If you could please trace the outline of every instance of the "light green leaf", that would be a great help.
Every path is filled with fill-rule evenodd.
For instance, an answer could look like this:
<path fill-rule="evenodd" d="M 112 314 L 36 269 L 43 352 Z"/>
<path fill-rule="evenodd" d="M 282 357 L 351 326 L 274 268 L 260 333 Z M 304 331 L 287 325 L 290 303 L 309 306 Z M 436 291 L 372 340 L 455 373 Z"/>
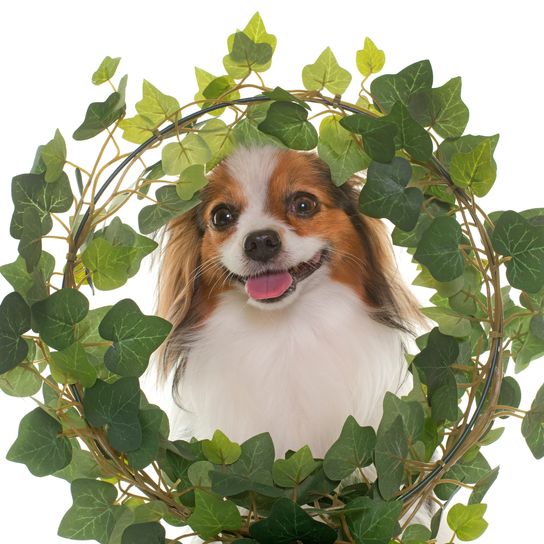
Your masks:
<path fill-rule="evenodd" d="M 69 482 L 82 478 L 95 479 L 101 476 L 100 469 L 93 455 L 88 451 L 80 449 L 77 440 L 72 440 L 72 457 L 70 463 L 65 467 L 53 473 L 53 476 L 63 479 Z"/>
<path fill-rule="evenodd" d="M 285 147 L 283 143 L 277 138 L 271 135 L 263 133 L 258 127 L 261 122 L 265 120 L 269 109 L 272 103 L 256 103 L 247 107 L 246 113 L 246 117 L 239 122 L 233 129 L 232 134 L 233 139 L 236 145 L 250 147 L 256 145 L 260 146 L 270 144 L 279 147 Z"/>
<path fill-rule="evenodd" d="M 213 463 L 219 465 L 228 465 L 233 463 L 238 460 L 241 454 L 241 447 L 237 443 L 230 441 L 226 435 L 219 430 L 216 430 L 211 440 L 206 440 L 202 441 L 202 450 L 206 458 Z"/>
<path fill-rule="evenodd" d="M 400 101 L 404 106 L 408 106 L 408 99 L 415 93 L 424 89 L 429 89 L 432 87 L 433 77 L 432 68 L 429 60 L 424 60 L 415 63 L 405 68 L 396 74 L 385 74 L 375 79 L 371 84 L 371 93 L 380 108 L 386 113 L 390 112 L 396 102 Z"/>
<path fill-rule="evenodd" d="M 212 485 L 210 476 L 210 472 L 214 470 L 214 466 L 211 462 L 207 461 L 198 461 L 190 465 L 187 473 L 190 481 L 193 486 L 200 488 L 204 488 L 209 489 Z"/>
<path fill-rule="evenodd" d="M 228 500 L 224 500 L 220 497 L 205 491 L 197 489 L 195 493 L 196 506 L 191 516 L 189 517 L 188 522 L 192 529 L 198 533 L 201 538 L 209 539 L 217 535 L 223 530 L 229 530 L 234 531 L 240 528 L 242 520 L 239 512 L 235 504 Z"/>
<path fill-rule="evenodd" d="M 342 185 L 346 181 L 355 173 L 367 168 L 371 160 L 362 149 L 360 143 L 358 143 L 352 133 L 343 128 L 340 123 L 340 116 L 332 115 L 324 118 L 320 125 L 319 132 L 318 153 L 319 157 L 327 163 L 331 171 L 331 175 L 333 183 L 338 186 Z"/>
<path fill-rule="evenodd" d="M 106 56 L 101 63 L 97 70 L 93 73 L 92 80 L 92 84 L 99 85 L 111 79 L 114 75 L 121 59 L 121 57 L 113 58 L 109 56 Z"/>
<path fill-rule="evenodd" d="M 491 150 L 491 154 L 493 154 L 499 140 L 499 133 L 491 136 L 471 135 L 465 135 L 458 138 L 449 138 L 442 141 L 439 146 L 438 150 L 438 154 L 442 163 L 449 170 L 453 156 L 459 153 L 467 154 L 472 152 L 482 144 L 488 142 Z M 491 162 L 496 169 L 496 163 L 492 156 Z"/>
<path fill-rule="evenodd" d="M 413 257 L 419 262 L 427 267 L 432 275 L 436 280 L 444 282 L 453 280 L 462 274 L 464 269 L 464 260 L 459 248 L 462 238 L 462 232 L 459 224 L 454 217 L 446 216 L 440 216 L 433 219 L 422 235 L 416 251 Z"/>
<path fill-rule="evenodd" d="M 265 120 L 258 125 L 259 130 L 277 138 L 284 144 L 291 149 L 304 150 L 310 150 L 317 146 L 318 140 L 317 132 L 315 128 L 311 123 L 307 121 L 308 114 L 307 110 L 295 103 L 281 101 L 272 103 L 268 110 Z"/>
<path fill-rule="evenodd" d="M 344 423 L 340 436 L 330 448 L 325 455 L 323 462 L 324 471 L 328 478 L 339 481 L 348 476 L 358 469 L 369 465 L 372 461 L 372 456 L 376 441 L 375 431 L 370 427 L 361 427 L 352 416 L 349 416 Z"/>
<path fill-rule="evenodd" d="M 275 461 L 272 469 L 273 479 L 278 486 L 289 488 L 296 487 L 321 465 L 319 462 L 314 460 L 310 449 L 307 445 L 303 447 L 286 459 L 279 459 Z"/>
<path fill-rule="evenodd" d="M 460 97 L 461 87 L 461 77 L 455 77 L 439 88 L 425 89 L 415 94 L 410 98 L 408 106 L 411 115 L 420 123 L 435 130 L 437 134 L 444 138 L 455 138 L 461 136 L 468 122 L 469 116 L 469 110 Z"/>
<path fill-rule="evenodd" d="M 89 302 L 83 294 L 74 289 L 61 289 L 42 301 L 35 303 L 32 307 L 33 328 L 48 345 L 58 350 L 64 349 L 71 345 L 76 339 L 76 330 L 75 325 L 84 319 L 89 309 Z"/>
<path fill-rule="evenodd" d="M 54 138 L 44 146 L 41 152 L 41 158 L 45 166 L 46 170 L 44 178 L 46 182 L 54 182 L 58 180 L 62 173 L 66 159 L 66 153 L 67 153 L 65 141 L 58 128 L 55 132 Z"/>
<path fill-rule="evenodd" d="M 463 315 L 461 315 L 454 311 L 447 308 L 439 307 L 433 306 L 435 307 L 422 308 L 421 312 L 438 324 L 440 332 L 446 335 L 457 337 L 462 337 L 469 336 L 472 330 L 471 325 L 471 321 Z"/>
<path fill-rule="evenodd" d="M 187 201 L 192 199 L 197 192 L 208 184 L 208 180 L 205 174 L 205 170 L 204 165 L 195 164 L 184 170 L 180 175 L 179 181 L 176 184 L 176 190 L 180 199 Z"/>
<path fill-rule="evenodd" d="M 486 195 L 492 187 L 496 177 L 496 166 L 492 158 L 492 153 L 490 144 L 488 140 L 485 140 L 472 151 L 467 153 L 455 153 L 451 160 L 450 174 L 455 185 L 462 188 L 470 187 L 476 196 L 482 197 Z"/>
<path fill-rule="evenodd" d="M 170 175 L 180 175 L 180 173 L 193 164 L 205 164 L 212 157 L 210 149 L 203 138 L 199 135 L 195 133 L 190 133 L 180 141 L 168 144 L 162 149 L 162 165 L 164 173 Z"/>
<path fill-rule="evenodd" d="M 507 271 L 506 275 L 511 286 L 532 293 L 539 291 L 544 285 L 544 226 L 535 227 L 520 214 L 513 211 L 505 211 L 496 222 L 491 238 L 494 249 L 502 255 L 512 257 L 506 264 Z"/>
<path fill-rule="evenodd" d="M 233 150 L 234 146 L 234 133 L 233 129 L 227 126 L 225 122 L 219 119 L 210 119 L 200 128 L 199 133 L 209 147 L 211 154 L 211 159 L 207 162 L 206 166 L 208 170 L 212 169 L 216 164 Z"/>
<path fill-rule="evenodd" d="M 359 71 L 363 76 L 367 77 L 374 73 L 377 73 L 381 71 L 385 62 L 385 55 L 383 51 L 377 48 L 373 41 L 370 38 L 366 37 L 364 43 L 364 49 L 356 51 L 356 64 Z"/>
<path fill-rule="evenodd" d="M 136 103 L 136 109 L 139 115 L 152 123 L 154 127 L 158 127 L 166 120 L 175 121 L 180 108 L 179 103 L 176 98 L 164 94 L 148 81 L 144 79 L 143 84 L 143 97 L 140 101 Z"/>
<path fill-rule="evenodd" d="M 15 397 L 27 397 L 36 394 L 40 389 L 42 385 L 42 380 L 38 374 L 34 371 L 33 361 L 35 356 L 35 344 L 27 340 L 26 342 L 29 348 L 26 359 L 30 364 L 23 363 L 8 371 L 0 374 L 0 389 L 6 394 Z"/>
<path fill-rule="evenodd" d="M 124 119 L 119 123 L 119 127 L 123 130 L 123 138 L 130 142 L 140 144 L 146 141 L 153 136 L 154 124 L 148 119 L 141 115 L 137 115 L 133 117 Z"/>
<path fill-rule="evenodd" d="M 107 425 L 106 432 L 111 445 L 117 450 L 127 452 L 137 450 L 142 445 L 142 430 L 138 415 L 138 410 L 140 399 L 140 391 L 137 378 L 122 378 L 110 385 L 98 379 L 93 388 L 87 388 L 83 401 L 86 418 L 91 425 L 98 426 Z"/>
<path fill-rule="evenodd" d="M 18 438 L 11 447 L 7 454 L 7 459 L 11 461 L 25 464 L 32 474 L 39 477 L 52 474 L 68 465 L 72 455 L 72 448 L 68 439 L 62 435 L 62 427 L 60 423 L 40 408 L 37 408 L 22 418 L 19 428 Z"/>
<path fill-rule="evenodd" d="M 423 525 L 418 524 L 414 524 L 407 527 L 402 536 L 402 544 L 426 544 L 431 538 L 431 532 L 428 528 Z"/>
<path fill-rule="evenodd" d="M 117 518 L 125 507 L 114 505 L 117 495 L 117 489 L 109 483 L 87 479 L 79 479 L 72 482 L 71 489 L 73 500 L 73 504 L 63 517 L 58 530 L 59 536 L 75 540 L 95 540 L 102 544 L 108 544 L 108 539 Z"/>
<path fill-rule="evenodd" d="M 136 303 L 130 299 L 124 299 L 113 306 L 104 317 L 99 327 L 99 332 L 102 338 L 113 341 L 112 345 L 106 353 L 104 358 L 106 367 L 117 374 L 123 376 L 140 376 L 146 369 L 151 355 L 164 340 L 171 330 L 171 323 L 159 317 L 144 315 L 139 309 Z"/>
<path fill-rule="evenodd" d="M 340 67 L 331 49 L 328 46 L 320 55 L 315 63 L 307 65 L 302 69 L 302 78 L 305 89 L 320 91 L 325 88 L 334 95 L 342 95 L 346 90 L 352 78 L 350 73 L 345 69 Z"/>
<path fill-rule="evenodd" d="M 448 524 L 460 540 L 465 541 L 470 541 L 475 540 L 481 536 L 487 528 L 488 524 L 483 518 L 487 508 L 486 504 L 473 504 L 468 506 L 458 503 L 453 506 L 448 513 L 447 518 Z"/>

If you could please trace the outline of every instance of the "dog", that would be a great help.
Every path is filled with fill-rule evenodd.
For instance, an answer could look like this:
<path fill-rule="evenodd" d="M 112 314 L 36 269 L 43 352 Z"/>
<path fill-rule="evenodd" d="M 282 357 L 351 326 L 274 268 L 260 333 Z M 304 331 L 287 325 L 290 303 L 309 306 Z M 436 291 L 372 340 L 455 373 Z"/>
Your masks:
<path fill-rule="evenodd" d="M 387 230 L 382 221 L 359 214 L 357 176 L 340 186 L 334 186 L 328 165 L 313 152 L 302 152 L 269 145 L 236 148 L 209 173 L 209 183 L 201 192 L 199 205 L 167 224 L 159 277 L 158 312 L 174 325 L 160 353 L 160 372 L 169 377 L 177 407 L 170 418 L 173 439 L 209 438 L 217 428 L 239 443 L 265 430 L 271 434 L 278 456 L 308 444 L 315 457 L 322 457 L 337 438 L 347 415 L 353 415 L 360 424 L 378 428 L 385 393 L 406 394 L 411 388 L 411 378 L 405 359 L 405 347 L 415 324 L 420 322 L 418 303 L 398 273 Z"/>

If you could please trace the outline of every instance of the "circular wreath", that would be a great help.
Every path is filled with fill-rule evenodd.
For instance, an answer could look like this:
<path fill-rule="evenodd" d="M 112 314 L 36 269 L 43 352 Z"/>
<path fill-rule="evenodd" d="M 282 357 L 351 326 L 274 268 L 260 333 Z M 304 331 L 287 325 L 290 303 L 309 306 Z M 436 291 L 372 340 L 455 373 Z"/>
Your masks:
<path fill-rule="evenodd" d="M 59 536 L 78 540 L 93 539 L 103 544 L 182 542 L 192 533 L 209 542 L 247 543 L 434 543 L 443 510 L 459 488 L 471 489 L 467 505 L 459 503 L 450 508 L 447 518 L 454 539 L 475 540 L 485 529 L 483 497 L 499 473 L 490 467 L 480 449 L 500 438 L 502 429 L 493 427 L 497 418 L 522 417 L 522 433 L 535 458 L 544 457 L 544 387 L 540 388 L 529 411 L 518 410 L 521 392 L 515 378 L 503 376 L 510 358 L 519 372 L 544 352 L 544 209 L 485 213 L 476 200 L 490 191 L 497 173 L 493 153 L 499 137 L 463 135 L 470 114 L 460 95 L 461 80 L 457 77 L 434 89 L 431 65 L 425 59 L 398 72 L 369 79 L 383 68 L 385 56 L 368 37 L 355 59 L 363 80 L 354 104 L 343 96 L 353 76 L 340 66 L 329 47 L 302 71 L 304 91 L 266 87 L 261 75 L 270 65 L 276 42 L 256 13 L 245 28 L 228 37 L 228 53 L 223 60 L 227 75 L 217 77 L 196 67 L 198 90 L 194 101 L 183 106 L 145 80 L 135 116 L 126 118 L 126 77 L 113 81 L 120 59 L 106 57 L 92 77 L 94 85 L 109 84 L 114 90 L 103 102 L 92 103 L 72 137 L 78 141 L 105 134 L 94 164 L 86 169 L 67 160 L 65 140 L 57 129 L 53 139 L 38 149 L 31 172 L 13 177 L 11 235 L 20 241 L 17 260 L 0 268 L 13 290 L 0 305 L 0 386 L 7 395 L 24 396 L 44 395 L 38 407 L 24 417 L 7 459 L 25 464 L 35 476 L 55 475 L 71 482 L 73 504 L 60 523 Z M 416 341 L 421 351 L 410 358 L 415 387 L 407 397 L 385 396 L 384 417 L 377 432 L 348 418 L 337 440 L 322 459 L 314 459 L 307 447 L 275 461 L 272 440 L 265 432 L 238 446 L 219 431 L 205 441 L 168 441 L 168 421 L 163 411 L 147 401 L 138 384 L 152 354 L 167 337 L 171 325 L 160 317 L 144 315 L 130 298 L 92 310 L 83 291 L 118 289 L 137 273 L 142 259 L 159 246 L 149 235 L 200 203 L 198 193 L 207 183 L 206 173 L 238 144 L 270 143 L 298 150 L 314 150 L 329 166 L 334 184 L 340 185 L 357 172 L 368 172 L 360 196 L 361 212 L 393 223 L 392 242 L 410 252 L 420 271 L 414 283 L 435 290 L 431 307 L 421 310 L 438 325 Z M 413 514 L 428 499 L 439 505 L 430 528 L 413 523 Z M 139 234 L 117 216 L 134 197 L 143 203 L 138 215 Z M 41 247 L 55 238 L 67 243 L 66 261 L 59 263 Z M 378 479 L 349 485 L 349 476 L 374 462 Z M 189 526 L 179 538 L 167 539 L 161 520 L 173 526 Z M 122 152 L 117 136 L 121 129 L 125 140 L 139 144 L 131 153 Z M 518 304 L 510 297 L 511 287 L 520 291 Z M 500 283 L 503 267 L 508 285 Z M 311 121 L 320 118 L 319 132 Z"/>

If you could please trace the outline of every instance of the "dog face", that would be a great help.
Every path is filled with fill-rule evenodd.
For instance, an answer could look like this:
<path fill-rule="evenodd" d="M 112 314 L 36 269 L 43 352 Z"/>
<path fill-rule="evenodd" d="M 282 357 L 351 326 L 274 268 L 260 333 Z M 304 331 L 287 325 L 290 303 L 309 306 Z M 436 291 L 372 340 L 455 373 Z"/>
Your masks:
<path fill-rule="evenodd" d="M 358 189 L 353 180 L 338 188 L 332 183 L 329 168 L 317 155 L 269 146 L 249 148 L 240 147 L 218 164 L 209 175 L 209 183 L 201 193 L 202 203 L 196 208 L 171 222 L 167 228 L 168 241 L 164 246 L 159 288 L 159 314 L 173 322 L 173 331 L 165 349 L 171 344 L 173 357 L 183 346 L 188 333 L 204 322 L 219 302 L 224 291 L 238 290 L 241 302 L 265 310 L 281 310 L 295 303 L 307 290 L 314 289 L 320 282 L 335 281 L 349 286 L 373 314 L 374 319 L 402 329 L 406 317 L 417 314 L 417 304 L 398 276 L 386 230 L 379 220 L 363 216 L 357 211 Z"/>

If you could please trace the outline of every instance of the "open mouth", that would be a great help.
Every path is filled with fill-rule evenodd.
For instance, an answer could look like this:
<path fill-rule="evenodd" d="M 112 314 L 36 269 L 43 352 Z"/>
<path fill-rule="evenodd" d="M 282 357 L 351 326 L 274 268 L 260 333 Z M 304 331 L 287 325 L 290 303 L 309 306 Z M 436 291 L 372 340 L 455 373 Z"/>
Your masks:
<path fill-rule="evenodd" d="M 245 287 L 246 292 L 250 298 L 266 303 L 278 301 L 288 296 L 296 290 L 297 284 L 306 279 L 321 267 L 328 255 L 327 249 L 318 251 L 309 261 L 302 262 L 295 266 L 286 270 L 270 270 L 257 275 L 248 277 L 236 276 L 236 279 L 242 283 Z"/>

